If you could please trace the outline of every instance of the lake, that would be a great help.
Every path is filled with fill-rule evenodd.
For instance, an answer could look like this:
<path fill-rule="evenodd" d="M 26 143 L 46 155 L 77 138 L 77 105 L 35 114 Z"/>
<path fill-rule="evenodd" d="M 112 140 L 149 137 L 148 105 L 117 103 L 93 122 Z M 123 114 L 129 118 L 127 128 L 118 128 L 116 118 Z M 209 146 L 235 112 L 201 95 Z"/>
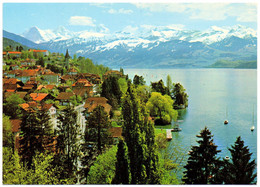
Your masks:
<path fill-rule="evenodd" d="M 137 74 L 144 77 L 147 85 L 150 85 L 150 81 L 154 82 L 162 79 L 166 86 L 166 78 L 169 73 L 174 83 L 180 82 L 184 87 L 189 97 L 189 105 L 187 109 L 181 110 L 179 112 L 179 120 L 183 120 L 183 122 L 177 122 L 182 130 L 181 132 L 173 132 L 173 138 L 168 149 L 170 149 L 178 143 L 182 148 L 188 151 L 192 145 L 196 145 L 196 136 L 206 125 L 214 136 L 213 138 L 215 143 L 221 152 L 217 155 L 221 157 L 230 156 L 230 153 L 227 148 L 234 144 L 234 143 L 239 135 L 253 154 L 252 158 L 257 159 L 257 69 L 124 69 L 124 73 L 129 75 L 129 78 L 133 79 L 134 75 Z M 156 126 L 156 128 L 172 128 L 176 122 L 174 122 L 170 125 L 166 126 Z M 252 133 L 250 129 L 253 126 L 253 117 L 254 115 L 254 123 L 255 129 Z M 226 115 L 229 122 L 226 126 L 223 121 L 226 120 Z"/>

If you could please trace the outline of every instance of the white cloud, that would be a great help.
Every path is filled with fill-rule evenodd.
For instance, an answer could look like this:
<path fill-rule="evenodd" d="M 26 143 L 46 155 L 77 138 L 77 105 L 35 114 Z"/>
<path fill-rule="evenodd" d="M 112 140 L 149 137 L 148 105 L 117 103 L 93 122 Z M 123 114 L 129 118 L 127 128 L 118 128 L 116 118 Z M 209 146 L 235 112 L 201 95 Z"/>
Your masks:
<path fill-rule="evenodd" d="M 95 26 L 94 22 L 96 21 L 94 20 L 90 17 L 80 16 L 72 16 L 71 18 L 70 16 L 69 24 L 72 25 L 81 25 L 94 27 Z"/>
<path fill-rule="evenodd" d="M 225 3 L 167 3 L 169 4 L 161 3 L 149 4 L 151 3 L 147 4 L 135 4 L 137 8 L 143 9 L 147 9 L 152 12 L 166 12 L 164 11 L 171 12 L 182 13 L 188 15 L 190 19 L 214 20 L 224 20 L 230 16 L 235 17 L 237 21 L 242 22 L 256 22 L 257 14 L 257 5 L 255 4 L 243 3 L 235 3 L 231 4 Z"/>
<path fill-rule="evenodd" d="M 124 9 L 122 8 L 118 10 L 112 9 L 109 10 L 108 13 L 113 14 L 132 14 L 133 12 L 133 11 L 129 9 Z"/>

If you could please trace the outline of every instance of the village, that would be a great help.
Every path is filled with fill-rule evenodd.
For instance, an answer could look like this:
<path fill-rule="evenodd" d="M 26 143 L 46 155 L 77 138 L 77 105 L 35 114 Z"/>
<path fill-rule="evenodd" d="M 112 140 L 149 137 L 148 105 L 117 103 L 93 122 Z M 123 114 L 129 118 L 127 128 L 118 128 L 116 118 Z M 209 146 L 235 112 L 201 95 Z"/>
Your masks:
<path fill-rule="evenodd" d="M 73 102 L 74 109 L 77 113 L 77 122 L 80 127 L 79 135 L 85 133 L 86 119 L 82 112 L 86 110 L 90 113 L 99 105 L 103 106 L 107 114 L 111 114 L 112 106 L 108 103 L 108 99 L 100 96 L 100 87 L 102 80 L 101 75 L 90 73 L 80 73 L 75 69 L 71 63 L 69 68 L 65 74 L 56 73 L 47 68 L 37 64 L 37 57 L 41 58 L 49 56 L 53 59 L 61 60 L 63 56 L 59 56 L 55 53 L 51 54 L 46 50 L 34 50 L 30 49 L 27 51 L 31 52 L 36 59 L 30 58 L 22 59 L 22 52 L 16 51 L 3 52 L 3 66 L 7 68 L 3 72 L 3 96 L 4 102 L 13 95 L 16 95 L 26 102 L 19 104 L 19 108 L 21 108 L 23 114 L 33 112 L 36 110 L 45 110 L 49 115 L 53 130 L 57 129 L 58 120 L 57 119 L 59 113 L 68 105 L 72 105 Z M 19 151 L 19 140 L 20 126 L 22 122 L 22 119 L 14 119 L 10 119 L 12 126 L 12 131 L 15 137 L 15 149 Z M 113 127 L 110 129 L 111 135 L 115 139 L 122 136 L 122 127 Z M 124 75 L 120 72 L 115 70 L 109 70 L 103 75 L 103 79 L 105 79 L 110 75 L 122 77 Z M 55 150 L 56 141 L 54 136 L 51 150 Z M 66 58 L 64 63 L 69 64 L 70 59 Z M 12 63 L 8 62 L 10 58 L 16 60 L 12 60 Z"/>

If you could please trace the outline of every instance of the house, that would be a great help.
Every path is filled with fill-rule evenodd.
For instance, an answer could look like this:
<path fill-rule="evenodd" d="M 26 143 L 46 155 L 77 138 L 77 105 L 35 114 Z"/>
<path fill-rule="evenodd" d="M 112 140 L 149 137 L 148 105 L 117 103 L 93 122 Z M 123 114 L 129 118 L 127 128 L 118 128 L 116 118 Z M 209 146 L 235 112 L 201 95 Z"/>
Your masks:
<path fill-rule="evenodd" d="M 45 69 L 41 74 L 43 77 L 45 81 L 47 81 L 48 84 L 52 83 L 57 84 L 59 83 L 59 76 L 60 78 L 59 74 L 57 74 L 48 69 Z"/>
<path fill-rule="evenodd" d="M 9 92 L 20 91 L 22 90 L 22 86 L 25 84 L 21 83 L 23 82 L 15 78 L 4 78 L 3 81 L 3 90 L 6 91 L 8 90 Z"/>
<path fill-rule="evenodd" d="M 21 57 L 21 52 L 15 51 L 8 51 L 6 55 L 10 57 L 17 57 L 17 58 Z"/>
<path fill-rule="evenodd" d="M 79 79 L 73 84 L 72 85 L 72 89 L 74 93 L 78 96 L 79 94 L 84 100 L 87 97 L 93 97 L 93 84 L 92 84 L 86 79 Z"/>
<path fill-rule="evenodd" d="M 73 92 L 63 92 L 59 93 L 60 94 L 56 97 L 56 101 L 57 100 L 61 103 L 59 104 L 64 106 L 69 104 L 69 101 L 72 96 L 75 95 Z"/>
<path fill-rule="evenodd" d="M 104 97 L 89 97 L 91 98 L 87 98 L 85 102 L 84 108 L 90 113 L 99 105 L 103 106 L 106 113 L 109 115 L 112 107 L 107 102 L 108 100 Z"/>
<path fill-rule="evenodd" d="M 36 90 L 40 90 L 44 88 L 48 90 L 52 90 L 58 86 L 54 85 L 39 85 Z"/>
<path fill-rule="evenodd" d="M 69 75 L 77 75 L 77 70 L 73 68 L 70 68 L 68 72 Z"/>
<path fill-rule="evenodd" d="M 71 75 L 62 75 L 64 76 L 60 77 L 60 82 L 62 83 L 66 83 L 67 81 L 71 81 L 72 83 L 76 81 L 76 80 L 75 76 Z"/>
<path fill-rule="evenodd" d="M 44 54 L 43 55 L 43 56 L 47 55 L 48 57 L 49 53 L 47 50 L 37 50 L 29 49 L 30 52 L 33 52 L 33 55 L 36 56 L 40 53 Z"/>
<path fill-rule="evenodd" d="M 33 101 L 41 103 L 47 100 L 48 99 L 52 99 L 52 96 L 50 94 L 46 93 L 31 93 L 30 96 Z"/>
<path fill-rule="evenodd" d="M 38 70 L 34 69 L 24 69 L 26 70 L 21 70 L 21 71 L 15 74 L 15 78 L 19 79 L 20 80 L 24 83 L 28 81 L 28 79 L 29 81 L 31 77 L 35 77 L 38 76 Z"/>
<path fill-rule="evenodd" d="M 106 79 L 110 76 L 124 77 L 124 76 L 120 71 L 114 70 L 109 70 L 111 71 L 107 71 L 103 76 L 103 79 Z"/>
<path fill-rule="evenodd" d="M 53 129 L 56 129 L 57 127 L 58 122 L 57 119 L 57 107 L 53 104 L 45 104 L 45 102 L 42 106 L 42 110 L 43 110 L 47 111 L 50 117 L 50 121 L 53 126 Z"/>
<path fill-rule="evenodd" d="M 4 94 L 4 98 L 6 98 L 14 94 L 17 94 L 20 98 L 24 99 L 26 94 L 28 93 L 26 92 L 5 92 Z"/>
<path fill-rule="evenodd" d="M 12 127 L 12 131 L 14 134 L 15 136 L 20 130 L 20 126 L 22 122 L 22 120 L 18 119 L 10 119 L 10 120 Z"/>
<path fill-rule="evenodd" d="M 10 65 L 10 69 L 13 70 L 18 70 L 19 68 L 19 66 L 15 64 L 11 64 L 13 65 Z"/>
<path fill-rule="evenodd" d="M 122 137 L 122 127 L 113 127 L 108 130 L 111 135 L 110 136 L 115 140 L 114 143 L 117 143 L 118 142 L 118 138 Z"/>
<path fill-rule="evenodd" d="M 84 73 L 80 73 L 79 75 L 78 73 L 76 78 L 77 80 L 80 79 L 86 79 L 92 83 L 93 84 L 99 84 L 101 83 L 101 79 L 99 75 L 98 74 Z"/>
<path fill-rule="evenodd" d="M 28 91 L 32 89 L 36 89 L 39 82 L 34 79 L 36 78 L 31 77 L 30 80 L 27 81 L 23 87 L 23 90 Z"/>

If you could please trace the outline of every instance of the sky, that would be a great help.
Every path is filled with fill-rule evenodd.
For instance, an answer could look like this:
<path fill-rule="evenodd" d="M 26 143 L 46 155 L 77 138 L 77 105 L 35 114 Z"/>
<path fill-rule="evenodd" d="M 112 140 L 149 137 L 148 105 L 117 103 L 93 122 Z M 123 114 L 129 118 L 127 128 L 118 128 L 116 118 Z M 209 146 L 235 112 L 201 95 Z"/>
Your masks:
<path fill-rule="evenodd" d="M 233 26 L 238 24 L 250 27 L 256 30 L 257 28 L 257 3 L 219 3 L 213 2 L 215 3 L 3 3 L 3 30 L 17 34 L 21 34 L 30 28 L 34 26 L 44 30 L 49 29 L 54 30 L 59 26 L 63 26 L 72 31 L 92 30 L 98 27 L 106 28 L 110 32 L 116 32 L 124 29 L 129 30 L 143 25 L 148 26 L 166 26 L 171 25 L 182 29 L 205 30 L 213 26 Z"/>

